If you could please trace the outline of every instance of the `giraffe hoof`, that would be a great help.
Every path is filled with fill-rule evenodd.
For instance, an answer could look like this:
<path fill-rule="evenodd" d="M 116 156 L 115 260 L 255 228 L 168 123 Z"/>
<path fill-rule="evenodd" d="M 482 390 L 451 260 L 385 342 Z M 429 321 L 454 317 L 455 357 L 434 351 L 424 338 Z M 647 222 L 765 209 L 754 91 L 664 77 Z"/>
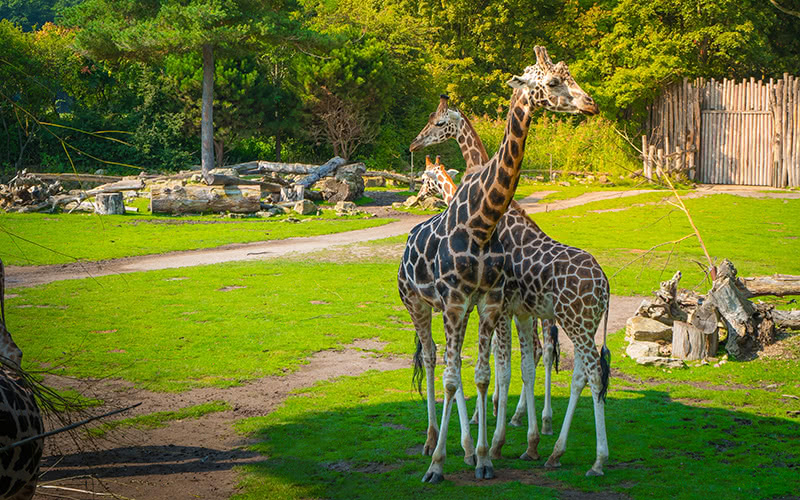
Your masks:
<path fill-rule="evenodd" d="M 432 456 L 435 447 L 426 444 L 423 448 L 422 453 L 423 456 Z"/>
<path fill-rule="evenodd" d="M 538 454 L 530 455 L 527 451 L 520 456 L 520 460 L 529 461 L 535 461 L 540 459 L 538 458 L 540 458 Z"/>
<path fill-rule="evenodd" d="M 425 475 L 421 481 L 431 484 L 436 484 L 441 483 L 444 479 L 443 475 L 436 472 L 432 472 L 428 471 Z"/>
<path fill-rule="evenodd" d="M 486 480 L 495 478 L 494 472 L 492 466 L 482 466 L 475 469 L 475 475 L 476 479 L 481 479 Z"/>
<path fill-rule="evenodd" d="M 589 470 L 588 470 L 586 474 L 587 477 L 590 477 L 603 476 L 604 474 L 602 470 L 597 470 L 593 468 Z"/>
<path fill-rule="evenodd" d="M 474 417 L 468 422 L 472 425 L 477 425 L 478 423 L 477 417 Z"/>
<path fill-rule="evenodd" d="M 547 468 L 557 468 L 561 467 L 560 461 L 551 457 L 550 457 L 545 464 L 546 469 Z"/>
<path fill-rule="evenodd" d="M 521 421 L 518 419 L 512 418 L 509 422 L 509 426 L 514 427 L 521 427 L 522 425 Z"/>
<path fill-rule="evenodd" d="M 476 466 L 476 457 L 473 453 L 473 455 L 466 456 L 465 454 L 464 459 L 465 464 L 469 465 L 470 466 Z"/>

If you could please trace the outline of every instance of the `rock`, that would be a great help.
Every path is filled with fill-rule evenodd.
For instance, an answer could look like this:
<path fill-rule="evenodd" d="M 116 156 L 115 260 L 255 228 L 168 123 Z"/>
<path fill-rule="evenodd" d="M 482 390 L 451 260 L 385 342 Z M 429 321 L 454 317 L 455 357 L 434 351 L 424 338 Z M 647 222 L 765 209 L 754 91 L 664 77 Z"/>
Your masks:
<path fill-rule="evenodd" d="M 360 213 L 355 203 L 348 201 L 340 201 L 335 204 L 334 210 L 338 216 L 351 215 L 356 215 Z"/>
<path fill-rule="evenodd" d="M 661 340 L 664 341 L 672 341 L 672 329 L 671 327 L 653 319 L 635 316 L 628 319 L 626 326 L 626 337 L 628 340 L 643 341 L 648 341 L 652 342 Z"/>
<path fill-rule="evenodd" d="M 659 350 L 661 346 L 657 342 L 635 341 L 629 344 L 626 349 L 626 354 L 630 357 L 636 360 L 645 357 L 660 357 L 660 354 Z"/>
<path fill-rule="evenodd" d="M 639 317 L 650 318 L 665 324 L 670 325 L 674 322 L 670 314 L 670 306 L 662 301 L 662 300 L 656 297 L 657 298 L 651 299 L 647 298 L 643 300 L 636 312 L 635 316 Z"/>
<path fill-rule="evenodd" d="M 386 179 L 382 177 L 364 177 L 365 188 L 374 187 L 382 187 L 386 186 Z"/>
<path fill-rule="evenodd" d="M 596 178 L 595 177 L 594 175 L 587 175 L 585 179 L 586 181 L 590 183 L 594 182 Z"/>
<path fill-rule="evenodd" d="M 407 198 L 402 204 L 405 208 L 410 208 L 415 206 L 420 202 L 420 198 L 416 195 L 412 195 Z"/>
<path fill-rule="evenodd" d="M 447 204 L 441 199 L 434 197 L 427 197 L 420 202 L 420 207 L 427 210 L 433 210 L 447 207 Z"/>
<path fill-rule="evenodd" d="M 239 177 L 238 173 L 235 169 L 227 168 L 215 168 L 210 170 L 210 173 L 213 174 L 226 176 L 233 177 Z"/>
<path fill-rule="evenodd" d="M 667 368 L 682 368 L 686 366 L 684 361 L 678 359 L 653 356 L 647 356 L 636 359 L 637 364 L 648 366 L 653 366 Z"/>
<path fill-rule="evenodd" d="M 610 182 L 608 176 L 604 175 L 600 175 L 597 180 L 599 184 L 609 184 Z"/>
<path fill-rule="evenodd" d="M 327 178 L 317 183 L 323 199 L 329 202 L 350 201 L 356 200 L 362 197 L 364 192 L 364 178 L 360 175 L 364 172 L 362 165 L 354 164 L 355 165 L 337 168 L 335 178 Z"/>
<path fill-rule="evenodd" d="M 572 184 L 568 181 L 563 181 L 559 182 L 559 185 L 566 187 L 572 186 L 570 185 Z"/>
<path fill-rule="evenodd" d="M 310 200 L 305 199 L 300 201 L 299 201 L 294 205 L 293 210 L 298 213 L 302 215 L 307 215 L 316 214 L 318 210 L 316 205 Z"/>
<path fill-rule="evenodd" d="M 103 169 L 97 169 L 94 173 L 94 175 L 106 175 L 106 171 Z"/>
<path fill-rule="evenodd" d="M 392 208 L 397 209 L 401 209 L 405 208 L 404 204 L 400 202 L 393 202 L 392 204 Z"/>

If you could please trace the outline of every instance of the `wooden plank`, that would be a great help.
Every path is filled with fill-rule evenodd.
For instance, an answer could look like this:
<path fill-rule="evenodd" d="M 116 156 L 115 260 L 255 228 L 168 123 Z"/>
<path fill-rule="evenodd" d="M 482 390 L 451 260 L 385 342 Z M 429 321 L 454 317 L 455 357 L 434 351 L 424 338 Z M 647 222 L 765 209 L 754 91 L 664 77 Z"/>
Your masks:
<path fill-rule="evenodd" d="M 121 181 L 125 178 L 121 176 L 96 175 L 90 174 L 58 173 L 45 173 L 31 172 L 31 174 L 41 179 L 46 180 L 73 181 L 80 182 L 103 183 L 111 183 Z"/>

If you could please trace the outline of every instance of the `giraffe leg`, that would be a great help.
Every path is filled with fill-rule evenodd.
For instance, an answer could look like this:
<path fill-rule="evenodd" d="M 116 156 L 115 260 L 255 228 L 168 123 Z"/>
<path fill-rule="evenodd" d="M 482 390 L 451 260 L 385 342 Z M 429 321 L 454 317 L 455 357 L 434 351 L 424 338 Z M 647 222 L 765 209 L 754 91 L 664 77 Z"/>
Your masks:
<path fill-rule="evenodd" d="M 493 397 L 494 415 L 497 416 L 497 400 L 499 388 L 498 383 L 495 377 L 495 391 Z M 474 412 L 470 421 L 470 424 L 477 425 L 478 423 L 478 408 L 476 404 Z M 491 343 L 491 352 L 495 354 L 495 335 L 493 332 Z M 495 370 L 497 374 L 498 366 L 497 358 L 495 355 Z"/>
<path fill-rule="evenodd" d="M 551 455 L 544 466 L 550 468 L 560 467 L 560 458 L 564 454 L 572 419 L 581 393 L 587 382 L 586 369 L 586 362 L 584 353 L 576 347 L 573 373 L 570 390 L 570 398 L 559 437 L 555 445 Z"/>
<path fill-rule="evenodd" d="M 511 338 L 510 317 L 502 314 L 495 331 L 495 356 L 496 370 L 495 374 L 496 388 L 495 394 L 499 394 L 498 403 L 495 407 L 497 411 L 496 427 L 489 456 L 493 459 L 502 459 L 501 451 L 506 439 L 506 414 L 508 403 L 508 393 L 511 374 L 510 358 L 511 354 Z"/>
<path fill-rule="evenodd" d="M 513 416 L 509 424 L 510 425 L 516 427 L 522 427 L 522 418 L 527 412 L 527 399 L 525 396 L 525 384 L 523 381 L 523 384 L 518 403 Z M 534 372 L 540 358 L 539 353 L 542 351 L 538 336 L 535 331 L 536 325 L 536 318 L 533 319 L 534 337 Z M 515 321 L 518 327 L 518 332 L 521 325 L 515 316 Z"/>
<path fill-rule="evenodd" d="M 475 379 L 478 395 L 479 420 L 478 425 L 478 438 L 476 450 L 477 461 L 475 475 L 477 479 L 489 479 L 494 478 L 494 471 L 490 456 L 487 435 L 487 393 L 491 375 L 491 371 L 489 359 L 492 335 L 499 320 L 502 309 L 502 296 L 500 299 L 487 304 L 484 298 L 479 305 L 479 315 L 480 319 L 479 332 L 479 349 L 478 358 L 475 369 Z M 502 354 L 498 351 L 497 355 Z"/>
<path fill-rule="evenodd" d="M 446 350 L 446 359 L 447 365 L 443 374 L 444 398 L 444 406 L 440 430 L 436 447 L 433 452 L 431 464 L 421 481 L 435 484 L 440 482 L 444 479 L 443 468 L 446 457 L 446 442 L 448 426 L 452 409 L 452 404 L 461 385 L 461 350 L 469 313 L 465 307 L 457 307 L 444 311 L 443 315 L 447 345 Z"/>
<path fill-rule="evenodd" d="M 404 301 L 414 324 L 418 339 L 417 355 L 415 353 L 415 374 L 418 373 L 420 363 L 424 366 L 426 385 L 426 398 L 428 417 L 427 438 L 422 453 L 428 456 L 432 454 L 438 439 L 439 430 L 436 417 L 435 396 L 435 382 L 436 346 L 431 335 L 431 308 L 425 302 L 410 299 Z"/>
<path fill-rule="evenodd" d="M 456 401 L 459 417 L 459 421 L 461 432 L 461 443 L 464 450 L 464 461 L 467 465 L 476 466 L 475 449 L 472 437 L 470 431 L 470 423 L 462 383 L 459 387 L 456 394 Z"/>
<path fill-rule="evenodd" d="M 586 474 L 588 476 L 599 476 L 603 475 L 603 467 L 607 460 L 609 455 L 608 445 L 605 425 L 604 406 L 605 402 L 601 395 L 604 383 L 607 384 L 603 379 L 599 356 L 593 348 L 590 357 L 591 367 L 589 371 L 589 384 L 591 389 L 594 407 L 594 411 L 596 432 L 596 460 L 592 467 Z"/>
<path fill-rule="evenodd" d="M 543 350 L 543 358 L 545 370 L 544 374 L 545 378 L 544 405 L 542 413 L 542 429 L 541 433 L 544 435 L 553 435 L 552 420 L 551 391 L 552 369 L 557 347 L 556 340 L 552 336 L 558 334 L 557 329 L 553 334 L 551 327 L 555 328 L 554 322 L 547 320 L 542 320 Z"/>
<path fill-rule="evenodd" d="M 493 416 L 497 417 L 498 413 L 498 408 L 500 396 L 499 395 L 501 388 L 499 377 L 495 376 L 494 390 L 492 398 L 493 408 Z M 498 347 L 497 342 L 497 333 L 496 331 L 492 334 L 491 351 L 495 359 L 495 373 L 498 374 L 502 373 L 499 358 L 497 354 Z M 507 355 L 510 357 L 510 346 Z M 508 333 L 510 337 L 510 329 Z"/>
<path fill-rule="evenodd" d="M 535 410 L 534 390 L 536 361 L 538 361 L 537 350 L 538 339 L 535 320 L 529 316 L 517 317 L 516 321 L 521 351 L 521 363 L 524 393 L 520 396 L 526 400 L 525 407 L 527 411 L 528 428 L 527 437 L 527 449 L 519 458 L 525 460 L 538 460 L 539 456 L 537 449 L 540 438 Z"/>

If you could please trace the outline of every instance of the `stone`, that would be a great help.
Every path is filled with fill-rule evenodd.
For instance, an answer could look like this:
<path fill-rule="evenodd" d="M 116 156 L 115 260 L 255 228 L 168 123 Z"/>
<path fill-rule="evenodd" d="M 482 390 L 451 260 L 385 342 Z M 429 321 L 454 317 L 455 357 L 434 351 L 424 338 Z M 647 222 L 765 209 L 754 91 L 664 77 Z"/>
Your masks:
<path fill-rule="evenodd" d="M 636 359 L 637 364 L 645 366 L 652 366 L 666 368 L 683 368 L 686 366 L 684 361 L 679 359 L 659 357 L 657 356 L 646 356 Z"/>
<path fill-rule="evenodd" d="M 347 215 L 356 215 L 360 213 L 358 209 L 356 204 L 350 201 L 338 201 L 334 207 L 336 214 L 340 216 Z"/>
<path fill-rule="evenodd" d="M 413 196 L 409 196 L 403 203 L 404 208 L 410 208 L 417 205 L 420 201 L 420 200 L 419 196 L 415 195 L 411 195 Z"/>
<path fill-rule="evenodd" d="M 610 182 L 608 176 L 604 175 L 600 175 L 597 180 L 598 180 L 598 183 L 603 184 L 609 184 Z"/>
<path fill-rule="evenodd" d="M 386 179 L 382 177 L 364 177 L 365 188 L 374 187 L 384 187 L 386 184 Z"/>
<path fill-rule="evenodd" d="M 638 316 L 635 316 L 628 319 L 626 326 L 626 339 L 638 341 L 647 341 L 654 342 L 659 340 L 668 342 L 672 340 L 672 327 L 650 318 L 646 318 Z"/>
<path fill-rule="evenodd" d="M 102 169 L 98 169 L 93 173 L 96 175 L 106 175 L 106 170 Z"/>
<path fill-rule="evenodd" d="M 420 207 L 427 210 L 433 210 L 437 209 L 446 208 L 446 203 L 442 200 L 438 198 L 434 197 L 427 197 L 420 203 Z"/>
<path fill-rule="evenodd" d="M 298 213 L 302 215 L 309 215 L 316 214 L 318 210 L 316 205 L 312 201 L 305 199 L 301 200 L 294 204 L 293 210 Z"/>
<path fill-rule="evenodd" d="M 633 359 L 637 360 L 643 357 L 660 357 L 660 346 L 657 342 L 635 341 L 629 344 L 626 349 L 626 354 Z"/>

